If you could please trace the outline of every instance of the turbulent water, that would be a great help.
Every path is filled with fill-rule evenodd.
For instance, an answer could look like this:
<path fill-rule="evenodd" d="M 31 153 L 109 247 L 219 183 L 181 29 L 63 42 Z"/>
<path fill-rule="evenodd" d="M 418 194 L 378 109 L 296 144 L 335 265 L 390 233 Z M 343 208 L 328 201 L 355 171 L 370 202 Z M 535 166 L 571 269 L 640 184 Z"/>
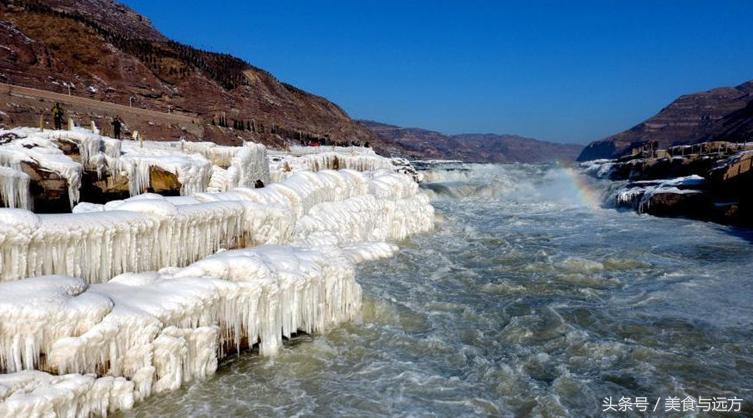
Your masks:
<path fill-rule="evenodd" d="M 261 358 L 251 352 L 230 360 L 211 380 L 195 383 L 177 392 L 152 397 L 127 415 L 131 416 L 364 416 L 600 416 L 604 407 L 604 398 L 647 397 L 652 410 L 659 399 L 656 415 L 662 415 L 667 397 L 736 397 L 744 399 L 741 415 L 753 412 L 753 277 L 753 235 L 713 224 L 677 219 L 662 219 L 594 207 L 587 198 L 594 195 L 565 168 L 535 166 L 471 166 L 464 170 L 430 172 L 425 187 L 433 196 L 439 219 L 436 233 L 403 242 L 398 257 L 360 267 L 358 278 L 365 292 L 363 319 L 319 336 L 295 338 L 276 358 Z"/>

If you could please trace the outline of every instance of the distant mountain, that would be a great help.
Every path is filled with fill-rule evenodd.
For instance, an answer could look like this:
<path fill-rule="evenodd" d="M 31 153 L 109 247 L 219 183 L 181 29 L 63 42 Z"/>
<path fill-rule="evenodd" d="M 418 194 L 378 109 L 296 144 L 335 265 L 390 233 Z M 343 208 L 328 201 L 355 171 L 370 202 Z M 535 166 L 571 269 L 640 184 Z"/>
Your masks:
<path fill-rule="evenodd" d="M 152 26 L 148 18 L 112 0 L 0 0 L 0 82 L 92 99 L 157 111 L 185 114 L 201 126 L 204 138 L 223 143 L 237 143 L 244 138 L 276 146 L 310 140 L 347 141 L 373 141 L 372 133 L 353 121 L 340 107 L 325 99 L 279 81 L 269 73 L 233 56 L 200 50 L 168 39 Z M 6 126 L 37 125 L 39 116 L 49 110 L 50 103 L 31 105 L 21 100 L 14 101 L 4 96 L 0 101 L 0 122 Z M 128 127 L 171 138 L 185 135 L 192 137 L 191 132 L 174 125 L 155 130 L 155 121 L 134 117 L 124 119 Z M 106 124 L 111 115 L 81 107 L 74 109 L 78 116 Z"/>
<path fill-rule="evenodd" d="M 615 158 L 630 152 L 630 150 L 648 141 L 657 141 L 661 149 L 672 145 L 689 144 L 713 140 L 741 141 L 753 139 L 753 80 L 734 87 L 723 87 L 704 92 L 684 95 L 674 101 L 654 116 L 628 130 L 589 144 L 577 159 L 582 161 L 603 158 Z"/>
<path fill-rule="evenodd" d="M 505 163 L 515 162 L 534 163 L 562 160 L 573 161 L 582 149 L 582 145 L 552 143 L 515 135 L 473 134 L 446 135 L 433 131 L 415 128 L 404 128 L 372 121 L 359 121 L 359 123 L 373 132 L 378 139 L 371 144 L 377 151 L 385 155 L 400 156 L 416 159 L 445 159 L 460 160 L 468 162 Z"/>

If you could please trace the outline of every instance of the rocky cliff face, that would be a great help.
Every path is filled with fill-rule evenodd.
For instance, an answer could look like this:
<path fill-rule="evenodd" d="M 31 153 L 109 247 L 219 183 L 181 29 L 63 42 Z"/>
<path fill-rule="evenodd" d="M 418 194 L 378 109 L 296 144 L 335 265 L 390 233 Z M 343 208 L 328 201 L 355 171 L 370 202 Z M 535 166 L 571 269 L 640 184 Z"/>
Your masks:
<path fill-rule="evenodd" d="M 229 55 L 207 52 L 171 41 L 157 31 L 146 18 L 132 10 L 111 0 L 1 0 L 0 9 L 0 82 L 53 91 L 72 95 L 126 105 L 132 102 L 138 108 L 186 114 L 204 125 L 204 137 L 222 143 L 237 143 L 243 138 L 274 145 L 312 140 L 336 142 L 374 140 L 371 132 L 352 121 L 341 108 L 321 97 L 316 96 L 279 81 L 267 72 Z M 30 107 L 22 108 L 7 102 L 1 122 L 11 126 L 38 120 L 40 110 Z M 150 121 L 126 121 L 126 124 L 145 124 Z M 176 133 L 166 131 L 166 138 L 174 138 Z"/>
<path fill-rule="evenodd" d="M 640 213 L 669 217 L 683 217 L 748 227 L 753 226 L 753 197 L 749 192 L 753 186 L 753 144 L 714 141 L 647 151 L 613 160 L 588 161 L 580 164 L 586 173 L 598 178 L 615 180 L 605 195 L 605 205 L 609 207 L 634 209 Z"/>
<path fill-rule="evenodd" d="M 360 121 L 359 123 L 368 128 L 378 137 L 373 146 L 376 150 L 386 155 L 400 156 L 416 159 L 443 159 L 460 160 L 468 162 L 499 163 L 521 162 L 528 163 L 536 163 L 562 160 L 573 161 L 583 147 L 579 145 L 552 143 L 514 135 L 474 134 L 445 135 L 438 132 L 415 128 L 403 128 L 371 121 Z"/>
<path fill-rule="evenodd" d="M 714 140 L 739 141 L 751 140 L 753 136 L 753 80 L 737 86 L 718 88 L 709 91 L 682 96 L 663 109 L 656 115 L 628 130 L 588 145 L 579 156 L 580 161 L 604 158 L 616 158 L 649 141 L 656 141 L 661 148 L 683 144 L 691 144 Z"/>

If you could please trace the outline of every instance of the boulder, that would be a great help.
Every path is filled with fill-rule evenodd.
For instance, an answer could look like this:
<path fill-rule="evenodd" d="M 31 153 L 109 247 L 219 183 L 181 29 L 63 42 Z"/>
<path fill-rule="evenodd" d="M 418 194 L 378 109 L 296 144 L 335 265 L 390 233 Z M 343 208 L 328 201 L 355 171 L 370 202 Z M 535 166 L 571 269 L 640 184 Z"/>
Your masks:
<path fill-rule="evenodd" d="M 158 167 L 154 166 L 150 168 L 150 186 L 148 192 L 155 193 L 167 196 L 176 196 L 180 195 L 182 185 L 178 180 L 177 175 Z"/>
<path fill-rule="evenodd" d="M 638 209 L 639 213 L 645 213 L 656 216 L 667 217 L 683 217 L 697 219 L 713 219 L 714 207 L 711 199 L 705 192 L 694 190 L 668 191 L 660 190 L 644 196 Z"/>

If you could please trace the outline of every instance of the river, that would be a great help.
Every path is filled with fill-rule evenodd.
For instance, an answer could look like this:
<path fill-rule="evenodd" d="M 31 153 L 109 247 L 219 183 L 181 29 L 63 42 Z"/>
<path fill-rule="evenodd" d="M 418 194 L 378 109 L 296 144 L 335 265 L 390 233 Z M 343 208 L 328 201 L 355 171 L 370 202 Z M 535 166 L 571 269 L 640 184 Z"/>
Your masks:
<path fill-rule="evenodd" d="M 242 354 L 225 363 L 214 377 L 172 393 L 152 396 L 124 416 L 309 416 L 332 417 L 420 416 L 601 416 L 608 399 L 645 397 L 654 415 L 663 415 L 669 398 L 727 397 L 743 399 L 741 414 L 753 415 L 753 234 L 714 224 L 680 219 L 665 219 L 601 208 L 597 202 L 603 185 L 558 166 L 470 165 L 429 172 L 424 187 L 432 196 L 438 219 L 436 232 L 402 242 L 398 257 L 359 266 L 358 279 L 364 290 L 363 318 L 322 335 L 297 337 L 275 358 L 263 358 L 253 353 Z"/>

